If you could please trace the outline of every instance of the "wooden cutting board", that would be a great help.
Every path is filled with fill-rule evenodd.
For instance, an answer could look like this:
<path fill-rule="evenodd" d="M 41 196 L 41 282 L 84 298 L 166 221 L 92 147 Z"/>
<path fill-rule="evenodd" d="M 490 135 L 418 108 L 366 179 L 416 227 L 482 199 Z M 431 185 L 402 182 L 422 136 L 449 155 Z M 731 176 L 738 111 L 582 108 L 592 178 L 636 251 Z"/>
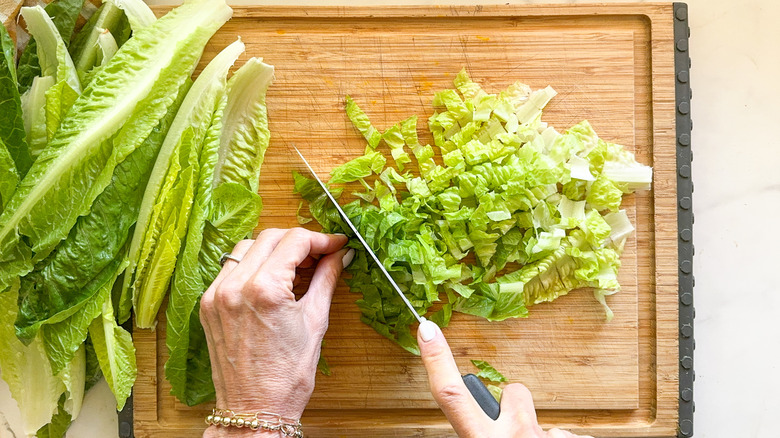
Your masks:
<path fill-rule="evenodd" d="M 267 96 L 272 139 L 262 172 L 260 190 L 265 206 L 258 228 L 295 226 L 299 199 L 293 194 L 291 170 L 301 168 L 288 145 L 297 145 L 321 174 L 362 153 L 365 143 L 343 113 L 344 96 L 349 93 L 381 130 L 415 113 L 424 122 L 433 111 L 430 104 L 434 91 L 452 87 L 452 78 L 462 67 L 489 92 L 497 92 L 519 79 L 537 89 L 551 84 L 559 93 L 546 108 L 544 120 L 561 131 L 586 118 L 603 138 L 626 145 L 641 162 L 654 166 L 654 190 L 625 197 L 624 204 L 638 231 L 628 240 L 619 277 L 624 290 L 607 299 L 616 316 L 609 324 L 590 290 L 576 291 L 552 303 L 531 307 L 529 318 L 492 323 L 457 313 L 446 333 L 462 372 L 475 372 L 468 359 L 488 360 L 513 382 L 522 382 L 532 390 L 541 422 L 597 436 L 675 436 L 677 417 L 677 239 L 672 4 L 638 5 L 422 7 L 290 7 L 236 8 L 233 18 L 211 40 L 200 67 L 240 34 L 248 49 L 238 64 L 250 56 L 260 56 L 276 67 L 276 78 Z M 332 376 L 318 375 L 316 389 L 303 419 L 308 436 L 450 436 L 454 434 L 430 395 L 422 363 L 360 322 L 355 296 L 342 281 L 335 295 L 323 354 L 331 366 Z M 167 356 L 163 320 L 155 332 L 135 330 L 139 373 L 134 395 L 134 429 L 137 437 L 197 437 L 204 428 L 203 418 L 213 406 L 189 408 L 173 399 L 162 369 Z M 433 143 L 421 122 L 421 142 Z"/>

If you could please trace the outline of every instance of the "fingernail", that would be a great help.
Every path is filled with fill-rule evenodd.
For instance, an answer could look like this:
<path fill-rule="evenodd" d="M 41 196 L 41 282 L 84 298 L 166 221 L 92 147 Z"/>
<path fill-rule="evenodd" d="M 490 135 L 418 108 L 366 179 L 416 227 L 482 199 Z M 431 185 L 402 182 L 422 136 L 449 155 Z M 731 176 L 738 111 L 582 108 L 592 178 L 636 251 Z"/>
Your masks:
<path fill-rule="evenodd" d="M 342 265 L 345 269 L 351 263 L 354 258 L 355 254 L 355 250 L 351 247 L 344 255 L 342 259 Z"/>
<path fill-rule="evenodd" d="M 429 320 L 424 320 L 419 326 L 418 330 L 423 341 L 427 342 L 431 340 L 435 337 L 438 330 L 438 326 L 434 322 Z"/>
<path fill-rule="evenodd" d="M 333 233 L 334 236 L 342 236 L 347 237 L 347 235 L 343 233 Z"/>

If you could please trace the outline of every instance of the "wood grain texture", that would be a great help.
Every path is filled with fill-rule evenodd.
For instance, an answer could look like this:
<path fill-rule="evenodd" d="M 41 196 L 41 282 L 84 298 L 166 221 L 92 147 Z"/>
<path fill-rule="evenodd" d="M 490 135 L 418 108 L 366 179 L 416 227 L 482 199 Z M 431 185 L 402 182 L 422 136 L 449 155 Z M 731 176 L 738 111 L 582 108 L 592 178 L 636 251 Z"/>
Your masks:
<path fill-rule="evenodd" d="M 273 7 L 236 9 L 234 16 L 210 41 L 200 67 L 240 34 L 248 49 L 238 64 L 250 56 L 261 56 L 276 67 L 276 79 L 267 96 L 272 137 L 261 177 L 260 191 L 265 205 L 258 228 L 295 226 L 299 200 L 292 192 L 291 170 L 301 169 L 289 146 L 295 144 L 321 174 L 362 153 L 365 143 L 343 113 L 344 95 L 351 94 L 381 130 L 414 113 L 423 121 L 434 111 L 430 105 L 433 92 L 452 87 L 453 76 L 463 67 L 489 92 L 497 92 L 518 79 L 537 89 L 551 84 L 560 94 L 546 108 L 544 120 L 561 130 L 587 118 L 603 138 L 626 145 L 641 162 L 654 166 L 654 190 L 626 197 L 624 203 L 638 231 L 627 243 L 620 275 L 623 291 L 607 299 L 617 316 L 609 324 L 589 291 L 576 291 L 555 302 L 531 307 L 530 318 L 491 323 L 457 313 L 446 332 L 462 372 L 475 371 L 468 359 L 487 359 L 511 380 L 526 384 L 533 391 L 541 422 L 596 436 L 675 436 L 677 416 L 677 263 L 672 4 L 595 6 L 539 6 L 320 8 Z M 316 389 L 303 420 L 309 436 L 452 436 L 452 430 L 432 400 L 421 363 L 359 322 L 354 296 L 342 282 L 335 295 L 324 355 L 332 367 L 332 377 L 318 376 Z M 155 333 L 137 330 L 134 335 L 138 349 L 139 378 L 135 388 L 135 429 L 138 437 L 199 436 L 209 406 L 189 408 L 175 401 L 162 371 L 167 352 L 163 328 Z M 421 141 L 433 143 L 420 122 Z"/>

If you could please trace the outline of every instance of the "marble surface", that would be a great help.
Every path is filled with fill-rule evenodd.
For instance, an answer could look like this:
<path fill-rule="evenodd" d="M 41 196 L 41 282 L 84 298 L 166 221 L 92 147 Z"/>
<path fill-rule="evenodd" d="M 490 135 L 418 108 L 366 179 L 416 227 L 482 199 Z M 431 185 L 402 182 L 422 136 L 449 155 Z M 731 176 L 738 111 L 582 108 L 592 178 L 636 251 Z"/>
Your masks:
<path fill-rule="evenodd" d="M 694 161 L 693 165 L 696 256 L 694 260 L 697 350 L 695 356 L 695 436 L 707 438 L 728 437 L 780 437 L 772 419 L 780 410 L 780 379 L 777 341 L 780 337 L 780 298 L 773 276 L 780 271 L 780 259 L 774 245 L 780 246 L 780 234 L 774 228 L 780 215 L 780 138 L 773 131 L 780 116 L 780 26 L 775 22 L 780 15 L 780 3 L 772 0 L 751 0 L 739 2 L 724 0 L 689 0 L 691 70 Z M 104 381 L 87 395 L 82 413 L 67 435 L 72 438 L 88 436 L 115 437 L 117 424 L 110 392 Z M 0 382 L 0 438 L 21 437 L 19 414 L 4 382 Z M 366 4 L 467 4 L 507 3 L 469 0 L 432 1 L 361 0 Z M 344 4 L 349 2 L 297 0 L 287 2 L 250 0 L 231 4 Z M 177 3 L 169 0 L 153 0 L 149 3 Z M 548 1 L 544 3 L 577 3 L 573 1 Z"/>

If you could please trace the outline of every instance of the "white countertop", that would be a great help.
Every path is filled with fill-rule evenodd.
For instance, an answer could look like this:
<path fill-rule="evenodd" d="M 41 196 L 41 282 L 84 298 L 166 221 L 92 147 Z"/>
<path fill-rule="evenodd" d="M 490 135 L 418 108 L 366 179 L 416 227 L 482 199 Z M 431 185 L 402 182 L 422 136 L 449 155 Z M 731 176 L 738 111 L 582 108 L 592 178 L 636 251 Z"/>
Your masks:
<path fill-rule="evenodd" d="M 739 2 L 724 0 L 689 0 L 691 70 L 693 133 L 692 137 L 695 223 L 694 238 L 696 253 L 694 260 L 697 349 L 695 353 L 695 436 L 704 438 L 729 437 L 780 437 L 772 419 L 780 410 L 780 383 L 778 343 L 780 339 L 780 296 L 771 276 L 780 271 L 780 231 L 773 228 L 780 220 L 780 135 L 773 130 L 780 116 L 780 3 L 772 0 L 751 0 Z M 86 396 L 82 414 L 71 428 L 67 437 L 115 437 L 117 428 L 113 397 L 104 381 Z M 19 414 L 4 382 L 0 382 L 0 438 L 21 437 Z M 363 4 L 471 4 L 507 3 L 503 1 L 368 1 Z M 308 0 L 285 3 L 317 5 L 350 3 L 346 2 Z M 249 0 L 230 4 L 271 4 L 284 2 Z M 543 3 L 578 3 L 574 1 L 549 1 Z M 153 1 L 149 3 L 178 3 L 170 0 Z M 541 3 L 536 0 L 516 3 Z"/>

